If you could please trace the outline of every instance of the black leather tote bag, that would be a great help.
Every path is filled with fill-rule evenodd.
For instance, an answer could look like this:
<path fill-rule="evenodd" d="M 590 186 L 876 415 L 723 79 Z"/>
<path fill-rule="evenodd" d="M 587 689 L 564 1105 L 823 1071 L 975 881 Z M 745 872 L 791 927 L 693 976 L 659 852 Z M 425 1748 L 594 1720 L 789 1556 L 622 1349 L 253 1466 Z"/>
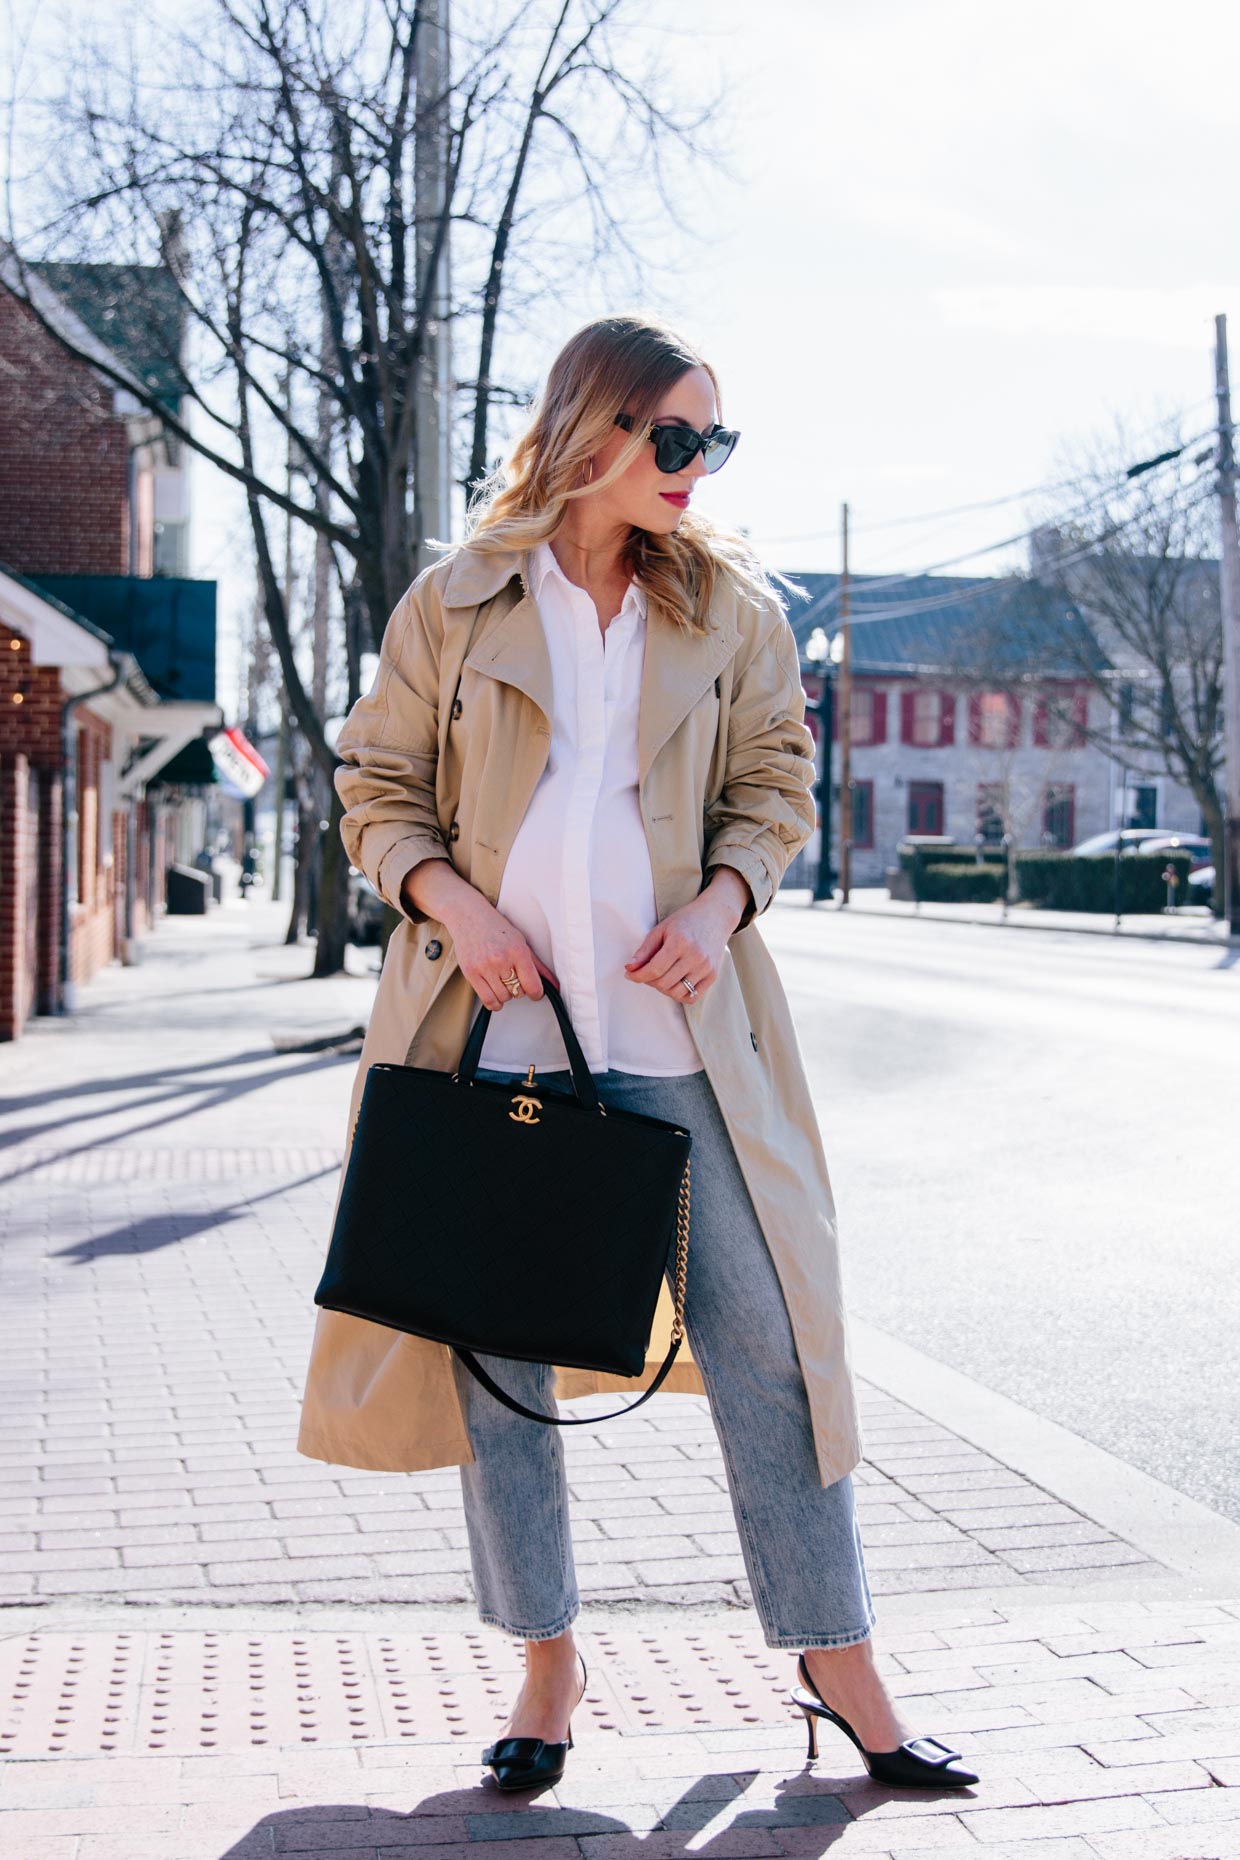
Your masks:
<path fill-rule="evenodd" d="M 474 1359 L 473 1352 L 635 1376 L 642 1372 L 661 1284 L 675 1245 L 673 1324 L 670 1349 L 651 1386 L 621 1414 L 647 1400 L 667 1378 L 682 1340 L 690 1207 L 691 1132 L 669 1121 L 603 1105 L 557 987 L 543 978 L 570 1060 L 574 1091 L 550 1090 L 536 1082 L 534 1066 L 508 1083 L 475 1078 L 491 1010 L 479 1009 L 455 1073 L 384 1062 L 368 1069 L 316 1304 L 452 1346 L 464 1364 L 498 1401 L 530 1419 L 557 1425 L 593 1424 L 612 1415 L 572 1421 L 539 1413 L 508 1396 Z"/>

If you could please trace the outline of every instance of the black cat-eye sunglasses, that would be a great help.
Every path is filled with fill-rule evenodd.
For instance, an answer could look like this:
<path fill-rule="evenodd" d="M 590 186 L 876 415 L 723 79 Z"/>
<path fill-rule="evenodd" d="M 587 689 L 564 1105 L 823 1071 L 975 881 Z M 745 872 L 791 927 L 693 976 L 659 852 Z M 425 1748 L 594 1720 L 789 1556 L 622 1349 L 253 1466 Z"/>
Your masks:
<path fill-rule="evenodd" d="M 732 454 L 740 436 L 739 432 L 717 424 L 703 432 L 681 424 L 650 424 L 649 436 L 656 446 L 656 466 L 662 472 L 670 474 L 683 470 L 701 450 L 708 474 L 717 471 Z M 633 416 L 621 412 L 615 418 L 615 423 L 627 431 L 633 431 Z"/>

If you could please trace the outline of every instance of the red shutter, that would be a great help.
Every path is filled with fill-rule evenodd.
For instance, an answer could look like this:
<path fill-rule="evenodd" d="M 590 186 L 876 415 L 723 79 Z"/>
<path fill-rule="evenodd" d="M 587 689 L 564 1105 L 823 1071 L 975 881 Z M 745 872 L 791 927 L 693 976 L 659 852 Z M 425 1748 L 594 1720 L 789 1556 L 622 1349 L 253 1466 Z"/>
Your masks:
<path fill-rule="evenodd" d="M 951 746 L 955 740 L 955 694 L 950 692 L 940 692 L 940 724 L 938 746 Z"/>
<path fill-rule="evenodd" d="M 902 744 L 912 745 L 914 741 L 914 713 L 915 691 L 905 690 L 900 693 L 901 716 L 900 739 Z"/>
<path fill-rule="evenodd" d="M 887 693 L 883 691 L 875 691 L 873 695 L 873 729 L 872 742 L 876 745 L 885 744 L 887 739 Z"/>
<path fill-rule="evenodd" d="M 1071 747 L 1083 747 L 1086 740 L 1085 733 L 1088 723 L 1088 710 L 1089 696 L 1087 688 L 1074 693 L 1073 706 L 1073 732 L 1071 740 Z"/>
<path fill-rule="evenodd" d="M 981 718 L 982 706 L 980 693 L 970 693 L 968 698 L 967 721 L 968 741 L 970 745 L 979 745 L 981 741 Z"/>
<path fill-rule="evenodd" d="M 1007 698 L 1009 725 L 1007 747 L 1019 747 L 1021 730 L 1021 701 L 1019 695 L 1008 693 Z"/>
<path fill-rule="evenodd" d="M 1049 746 L 1049 727 L 1048 704 L 1045 697 L 1039 697 L 1035 703 L 1033 722 L 1033 746 L 1044 748 Z"/>

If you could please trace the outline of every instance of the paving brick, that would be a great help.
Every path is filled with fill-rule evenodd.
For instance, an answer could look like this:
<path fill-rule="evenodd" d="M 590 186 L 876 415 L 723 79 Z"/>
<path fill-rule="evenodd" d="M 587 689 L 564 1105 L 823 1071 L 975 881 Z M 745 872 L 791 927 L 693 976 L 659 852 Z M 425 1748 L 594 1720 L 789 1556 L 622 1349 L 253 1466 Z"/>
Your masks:
<path fill-rule="evenodd" d="M 1159 1825 L 1155 1809 L 1139 1797 L 1126 1797 L 1074 1801 L 1066 1804 L 969 1811 L 962 1808 L 961 1819 L 967 1831 L 981 1841 L 988 1843 L 994 1840 L 1032 1840 L 1047 1837 L 1072 1837 L 1119 1829 L 1143 1829 Z"/>

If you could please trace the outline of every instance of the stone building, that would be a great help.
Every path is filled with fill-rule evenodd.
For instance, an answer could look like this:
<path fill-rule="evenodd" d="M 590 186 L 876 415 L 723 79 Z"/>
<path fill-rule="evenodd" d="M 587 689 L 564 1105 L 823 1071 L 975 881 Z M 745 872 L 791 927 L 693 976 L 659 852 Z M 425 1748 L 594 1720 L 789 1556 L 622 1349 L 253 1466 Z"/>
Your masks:
<path fill-rule="evenodd" d="M 1122 725 L 1083 667 L 1102 672 L 1109 665 L 1083 610 L 1047 585 L 1014 578 L 852 576 L 850 600 L 853 833 L 852 881 L 859 886 L 884 884 L 906 834 L 946 835 L 963 845 L 998 843 L 1006 832 L 1017 848 L 1068 847 L 1121 821 L 1201 832 L 1201 813 L 1189 791 L 1156 770 L 1129 771 L 1124 793 Z M 789 614 L 802 654 L 817 627 L 830 636 L 839 630 L 838 575 L 793 575 L 810 598 L 789 601 Z M 838 720 L 832 710 L 832 839 L 838 850 L 840 757 Z M 784 878 L 790 886 L 810 884 L 818 846 L 812 841 Z M 821 679 L 807 669 L 803 679 L 810 698 L 820 696 Z M 1048 637 L 1061 643 L 1060 658 L 1047 648 Z"/>

